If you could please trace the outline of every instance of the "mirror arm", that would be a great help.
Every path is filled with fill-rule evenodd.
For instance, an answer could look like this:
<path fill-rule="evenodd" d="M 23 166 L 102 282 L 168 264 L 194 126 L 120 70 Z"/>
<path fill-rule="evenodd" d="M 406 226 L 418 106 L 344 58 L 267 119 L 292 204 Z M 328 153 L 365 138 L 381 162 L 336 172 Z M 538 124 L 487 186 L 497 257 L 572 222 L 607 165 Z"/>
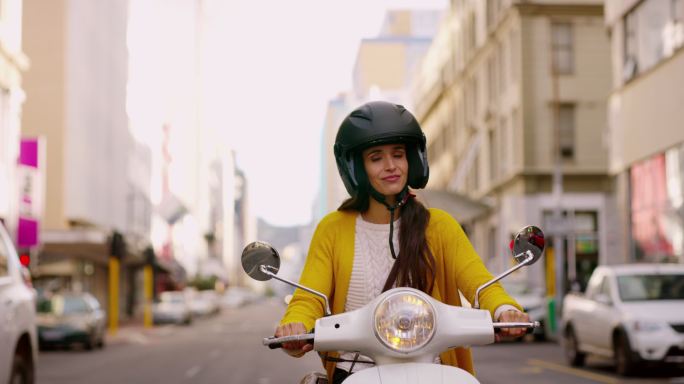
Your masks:
<path fill-rule="evenodd" d="M 507 276 L 526 265 L 532 261 L 534 256 L 529 250 L 526 251 L 527 257 L 515 266 L 497 276 L 488 282 L 482 285 L 477 289 L 473 306 L 476 309 L 480 309 L 479 296 L 481 291 Z M 522 254 L 515 256 L 516 260 L 520 258 Z"/>
<path fill-rule="evenodd" d="M 330 308 L 328 298 L 323 294 L 299 284 L 280 277 L 268 269 L 276 269 L 274 268 L 263 265 L 260 266 L 260 271 L 265 274 L 275 279 L 291 285 L 301 289 L 305 291 L 320 297 L 324 300 L 325 310 L 325 315 L 328 316 L 332 315 Z"/>

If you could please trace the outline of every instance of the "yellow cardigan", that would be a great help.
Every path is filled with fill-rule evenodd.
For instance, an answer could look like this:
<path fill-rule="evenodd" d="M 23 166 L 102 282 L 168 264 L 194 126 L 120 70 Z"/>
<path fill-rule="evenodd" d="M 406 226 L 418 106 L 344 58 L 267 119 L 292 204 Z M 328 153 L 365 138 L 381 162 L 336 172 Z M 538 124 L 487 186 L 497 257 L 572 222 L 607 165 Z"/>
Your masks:
<path fill-rule="evenodd" d="M 358 212 L 335 211 L 323 218 L 318 225 L 311 241 L 307 259 L 300 278 L 300 284 L 325 294 L 329 298 L 332 314 L 343 313 L 353 264 L 355 232 L 355 222 Z M 435 284 L 431 296 L 436 299 L 451 305 L 460 306 L 459 289 L 468 300 L 472 303 L 477 288 L 492 278 L 457 221 L 444 211 L 430 208 L 430 218 L 426 232 L 427 243 L 435 258 L 436 268 Z M 308 330 L 313 328 L 316 320 L 324 315 L 324 307 L 321 299 L 297 288 L 280 324 L 302 322 Z M 497 307 L 506 304 L 521 308 L 503 289 L 498 283 L 483 291 L 480 298 L 481 307 L 490 311 L 493 317 Z M 474 374 L 472 358 L 469 348 L 457 348 L 442 353 L 440 357 L 443 363 L 461 368 Z M 330 379 L 336 364 L 324 361 Z"/>

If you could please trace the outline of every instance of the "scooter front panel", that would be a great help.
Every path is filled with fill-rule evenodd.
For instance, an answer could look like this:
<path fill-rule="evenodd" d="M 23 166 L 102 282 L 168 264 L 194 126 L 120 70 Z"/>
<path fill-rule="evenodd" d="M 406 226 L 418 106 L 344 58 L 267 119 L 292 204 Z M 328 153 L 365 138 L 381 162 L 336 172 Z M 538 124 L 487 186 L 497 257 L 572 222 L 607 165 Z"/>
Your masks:
<path fill-rule="evenodd" d="M 445 365 L 424 363 L 406 363 L 404 364 L 392 364 L 379 366 L 362 370 L 350 376 L 344 382 L 344 384 L 481 384 L 475 378 L 466 371 L 459 368 Z"/>

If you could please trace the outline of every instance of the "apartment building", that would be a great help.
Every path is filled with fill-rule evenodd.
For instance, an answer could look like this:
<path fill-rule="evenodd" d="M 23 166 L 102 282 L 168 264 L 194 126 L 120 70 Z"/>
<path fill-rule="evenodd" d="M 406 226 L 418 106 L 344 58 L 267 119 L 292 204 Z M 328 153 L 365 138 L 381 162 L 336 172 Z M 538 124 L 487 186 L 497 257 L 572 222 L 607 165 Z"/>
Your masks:
<path fill-rule="evenodd" d="M 43 138 L 46 146 L 45 183 L 45 205 L 40 233 L 41 241 L 32 270 L 35 286 L 40 289 L 72 289 L 92 292 L 104 306 L 108 301 L 108 261 L 112 253 L 112 239 L 121 235 L 127 246 L 121 262 L 119 312 L 122 317 L 132 316 L 143 299 L 140 287 L 142 280 L 143 249 L 149 245 L 150 218 L 152 209 L 149 198 L 149 186 L 151 161 L 149 148 L 134 140 L 129 130 L 126 108 L 126 92 L 128 57 L 126 46 L 127 4 L 118 2 L 56 1 L 24 1 L 23 28 L 24 46 L 32 64 L 25 77 L 26 102 L 22 117 L 22 135 Z"/>
<path fill-rule="evenodd" d="M 20 152 L 21 131 L 20 118 L 25 97 L 24 91 L 22 87 L 22 75 L 27 70 L 29 62 L 22 49 L 22 0 L 11 0 L 0 2 L 0 219 L 15 237 L 16 236 L 19 214 L 19 189 L 17 163 Z"/>
<path fill-rule="evenodd" d="M 643 261 L 650 262 L 674 261 L 684 263 L 684 123 L 684 112 L 681 107 L 684 97 L 684 0 L 607 0 L 606 5 L 605 22 L 611 37 L 612 71 L 612 89 L 607 108 L 608 112 L 610 147 L 610 172 L 616 179 L 616 195 L 618 200 L 623 262 Z"/>
<path fill-rule="evenodd" d="M 565 280 L 585 280 L 595 265 L 614 258 L 617 234 L 613 233 L 616 211 L 608 169 L 609 160 L 606 142 L 606 100 L 610 91 L 610 44 L 603 22 L 603 5 L 601 1 L 576 1 L 452 0 L 447 22 L 442 27 L 424 61 L 414 90 L 415 110 L 426 134 L 431 172 L 428 189 L 451 195 L 456 199 L 469 199 L 474 210 L 465 215 L 460 210 L 451 212 L 464 226 L 479 253 L 493 272 L 501 271 L 511 264 L 508 247 L 512 235 L 525 225 L 534 224 L 544 228 L 548 235 L 557 235 L 566 265 Z M 524 272 L 530 284 L 554 290 L 554 248 L 550 245 L 545 261 Z M 558 209 L 563 219 L 553 219 Z"/>

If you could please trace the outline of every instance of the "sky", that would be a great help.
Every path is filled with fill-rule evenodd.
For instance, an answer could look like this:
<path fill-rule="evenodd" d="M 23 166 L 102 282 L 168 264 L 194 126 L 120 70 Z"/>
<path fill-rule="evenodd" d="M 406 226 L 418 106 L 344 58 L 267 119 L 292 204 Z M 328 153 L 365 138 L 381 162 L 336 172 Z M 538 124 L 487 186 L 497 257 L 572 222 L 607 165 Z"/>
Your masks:
<path fill-rule="evenodd" d="M 378 36 L 386 10 L 392 8 L 446 8 L 448 1 L 420 0 L 347 0 L 323 1 L 319 0 L 265 1 L 241 0 L 231 1 L 226 20 L 226 49 L 234 55 L 226 55 L 230 86 L 226 91 L 227 110 L 234 110 L 234 125 L 224 131 L 225 138 L 235 142 L 238 164 L 247 174 L 253 213 L 276 225 L 291 225 L 308 223 L 312 217 L 312 209 L 319 186 L 321 136 L 327 103 L 339 93 L 350 89 L 353 65 L 361 39 Z"/>
<path fill-rule="evenodd" d="M 376 37 L 380 30 L 386 10 L 410 8 L 421 9 L 444 9 L 448 4 L 448 0 L 230 0 L 202 0 L 206 18 L 202 33 L 205 42 L 202 68 L 212 74 L 205 85 L 204 110 L 206 124 L 213 124 L 222 143 L 234 149 L 238 165 L 247 177 L 251 213 L 274 225 L 285 226 L 305 224 L 311 222 L 313 205 L 319 189 L 322 132 L 327 102 L 339 94 L 350 89 L 353 65 L 361 39 Z M 169 46 L 144 48 L 166 50 L 166 56 L 175 55 L 174 48 L 192 45 L 180 31 L 182 24 L 166 31 Z M 157 77 L 160 66 L 180 64 L 174 62 L 158 63 L 142 74 L 147 82 L 155 82 L 161 88 L 177 85 Z M 149 108 L 151 96 L 140 91 L 137 104 Z M 184 2 L 158 0 L 157 5 L 173 7 Z M 137 7 L 149 7 L 141 15 L 154 13 L 153 6 L 132 2 Z M 181 5 L 175 13 L 178 23 L 184 23 Z M 147 22 L 140 18 L 137 22 L 144 30 Z M 154 118 L 147 110 L 138 114 Z M 152 28 L 148 28 L 147 35 L 156 33 Z"/>

